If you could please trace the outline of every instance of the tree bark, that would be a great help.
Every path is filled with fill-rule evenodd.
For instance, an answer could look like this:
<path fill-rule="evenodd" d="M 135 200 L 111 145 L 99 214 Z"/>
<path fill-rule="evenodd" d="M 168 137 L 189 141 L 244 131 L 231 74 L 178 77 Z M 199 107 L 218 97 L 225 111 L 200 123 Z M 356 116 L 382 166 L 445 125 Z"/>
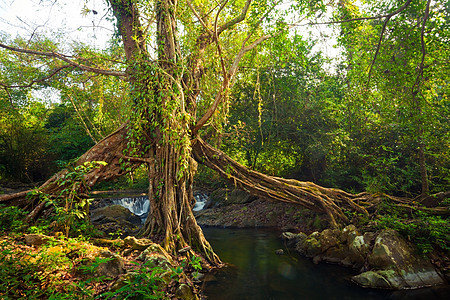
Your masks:
<path fill-rule="evenodd" d="M 85 177 L 85 186 L 81 185 L 77 193 L 81 194 L 86 193 L 86 188 L 93 187 L 96 183 L 116 178 L 128 173 L 122 168 L 120 160 L 124 160 L 128 167 L 132 170 L 139 166 L 142 162 L 137 161 L 129 161 L 124 157 L 123 152 L 127 145 L 126 137 L 127 135 L 127 122 L 112 133 L 100 141 L 79 158 L 75 163 L 74 167 L 84 164 L 85 162 L 98 161 L 104 161 L 108 165 L 96 168 L 89 172 Z M 29 215 L 35 218 L 40 214 L 44 207 L 39 205 L 34 199 L 26 200 L 26 195 L 33 190 L 29 190 L 13 194 L 0 196 L 0 203 L 27 208 L 33 212 Z M 59 195 L 66 186 L 60 185 L 60 180 L 68 173 L 68 169 L 63 169 L 54 175 L 38 188 L 40 192 L 51 195 Z"/>

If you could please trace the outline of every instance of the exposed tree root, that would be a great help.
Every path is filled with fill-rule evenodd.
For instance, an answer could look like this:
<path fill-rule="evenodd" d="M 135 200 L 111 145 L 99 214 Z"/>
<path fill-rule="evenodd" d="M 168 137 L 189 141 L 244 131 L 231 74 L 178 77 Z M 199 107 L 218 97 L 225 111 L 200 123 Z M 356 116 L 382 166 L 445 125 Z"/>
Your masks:
<path fill-rule="evenodd" d="M 94 186 L 98 182 L 113 179 L 121 176 L 127 173 L 121 167 L 119 159 L 123 157 L 123 152 L 127 144 L 126 140 L 127 124 L 123 124 L 121 127 L 100 141 L 79 158 L 76 162 L 75 166 L 81 165 L 86 162 L 95 161 L 105 161 L 107 165 L 92 169 L 85 177 L 85 185 L 80 185 L 80 189 L 77 193 L 81 194 L 86 192 L 85 188 Z M 39 216 L 46 207 L 37 201 L 39 199 L 26 199 L 27 194 L 33 190 L 29 190 L 22 192 L 0 196 L 0 203 L 19 206 L 31 211 L 27 219 L 32 220 Z M 66 186 L 60 185 L 60 179 L 64 177 L 69 171 L 64 169 L 54 175 L 39 187 L 39 191 L 46 194 L 55 196 L 59 195 Z M 130 166 L 132 170 L 142 163 L 130 162 Z"/>
<path fill-rule="evenodd" d="M 199 162 L 209 167 L 241 188 L 256 196 L 270 200 L 296 204 L 315 211 L 326 213 L 332 226 L 338 227 L 349 222 L 343 211 L 356 212 L 365 215 L 376 212 L 378 205 L 387 199 L 396 204 L 398 208 L 411 211 L 415 209 L 420 209 L 430 214 L 443 215 L 449 215 L 449 207 L 419 207 L 413 199 L 393 197 L 383 194 L 372 194 L 366 193 L 352 194 L 338 189 L 322 187 L 311 182 L 302 182 L 295 180 L 270 176 L 251 170 L 235 161 L 219 150 L 213 148 L 198 137 L 192 144 L 192 156 Z M 150 186 L 149 193 L 151 201 L 152 219 L 147 220 L 141 235 L 150 236 L 155 233 L 162 235 L 164 248 L 173 253 L 188 246 L 203 254 L 206 259 L 213 265 L 220 265 L 220 261 L 205 238 L 192 213 L 193 200 L 192 189 L 193 175 L 196 169 L 194 160 L 191 164 L 191 175 L 181 184 L 174 179 L 163 186 L 171 191 L 160 190 L 159 193 L 164 192 L 166 203 L 162 204 L 155 196 L 156 181 L 152 183 L 155 178 L 154 160 L 149 158 L 134 159 L 123 156 L 123 152 L 127 145 L 126 136 L 126 123 L 94 146 L 78 159 L 76 166 L 89 161 L 106 161 L 107 165 L 92 170 L 85 177 L 86 187 L 92 187 L 95 183 L 105 180 L 111 179 L 127 174 L 121 167 L 119 159 L 125 159 L 130 165 L 132 169 L 143 163 L 148 163 Z M 46 208 L 43 202 L 36 199 L 26 199 L 27 191 L 0 196 L 0 204 L 16 205 L 25 208 L 30 211 L 28 219 L 32 220 L 49 213 L 48 211 L 43 214 Z M 65 188 L 57 182 L 69 171 L 63 170 L 53 176 L 39 188 L 40 192 L 57 196 Z M 448 197 L 447 192 L 436 198 Z M 166 170 L 175 175 L 177 170 Z M 172 156 L 168 151 L 167 160 Z M 172 159 L 176 159 L 177 155 L 173 155 Z M 165 178 L 175 178 L 171 175 Z M 80 193 L 86 192 L 80 189 Z"/>
<path fill-rule="evenodd" d="M 330 220 L 331 225 L 336 227 L 350 222 L 343 211 L 344 209 L 353 212 L 368 215 L 370 211 L 375 211 L 376 207 L 385 199 L 389 199 L 400 207 L 406 207 L 413 208 L 412 199 L 400 198 L 382 194 L 370 194 L 365 192 L 357 194 L 352 194 L 338 189 L 322 187 L 311 182 L 303 182 L 291 179 L 286 179 L 267 175 L 251 170 L 235 161 L 224 153 L 214 148 L 205 142 L 199 137 L 193 144 L 193 154 L 196 160 L 214 170 L 240 188 L 246 190 L 252 194 L 269 200 L 273 200 L 297 204 L 312 210 L 326 213 Z M 426 212 L 443 215 L 449 213 L 448 207 L 440 207 L 436 208 L 425 208 Z"/>

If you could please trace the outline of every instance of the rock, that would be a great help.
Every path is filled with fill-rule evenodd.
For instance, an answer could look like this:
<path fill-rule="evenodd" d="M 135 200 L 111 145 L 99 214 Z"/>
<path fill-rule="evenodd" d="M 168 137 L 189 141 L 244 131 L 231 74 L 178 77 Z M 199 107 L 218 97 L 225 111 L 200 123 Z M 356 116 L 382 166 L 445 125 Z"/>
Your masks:
<path fill-rule="evenodd" d="M 360 235 L 356 227 L 352 224 L 350 224 L 343 229 L 341 235 L 341 240 L 342 242 L 346 242 L 348 244 L 352 243 L 352 242 L 356 236 Z"/>
<path fill-rule="evenodd" d="M 104 276 L 113 278 L 119 275 L 124 273 L 125 271 L 123 259 L 122 257 L 116 254 L 109 251 L 110 250 L 101 251 L 99 257 L 102 258 L 107 258 L 112 259 L 108 261 L 100 264 L 97 268 L 95 274 L 98 276 Z"/>
<path fill-rule="evenodd" d="M 296 249 L 299 252 L 304 255 L 309 257 L 313 257 L 320 254 L 321 252 L 321 245 L 319 241 L 319 236 L 318 232 L 314 232 L 305 239 L 297 244 Z"/>
<path fill-rule="evenodd" d="M 179 299 L 186 300 L 194 300 L 199 298 L 195 295 L 194 294 L 189 286 L 185 284 L 180 284 L 175 294 Z"/>
<path fill-rule="evenodd" d="M 355 268 L 359 268 L 363 266 L 370 251 L 370 246 L 362 235 L 356 235 L 358 236 L 354 236 L 353 241 L 349 238 L 347 248 L 348 246 L 348 254 L 350 262 L 354 265 Z"/>
<path fill-rule="evenodd" d="M 121 275 L 116 282 L 112 285 L 111 290 L 111 291 L 115 291 L 125 286 L 126 285 L 126 281 L 130 282 L 133 278 L 139 275 L 138 273 L 134 271 L 130 271 L 125 274 Z"/>
<path fill-rule="evenodd" d="M 91 241 L 94 245 L 104 247 L 117 247 L 122 248 L 125 244 L 123 240 L 121 239 L 111 239 L 99 238 L 95 238 L 97 239 L 92 239 Z"/>
<path fill-rule="evenodd" d="M 375 238 L 375 243 L 368 259 L 371 269 L 375 269 L 381 275 L 390 283 L 391 287 L 396 289 L 425 287 L 443 284 L 443 280 L 429 261 L 415 254 L 414 251 L 404 239 L 400 238 L 394 230 L 384 230 Z"/>
<path fill-rule="evenodd" d="M 320 263 L 321 259 L 322 260 L 320 256 L 317 256 L 313 257 L 313 263 L 316 264 Z"/>
<path fill-rule="evenodd" d="M 327 229 L 321 232 L 315 232 L 303 238 L 289 234 L 283 236 L 288 240 L 294 241 L 298 240 L 295 249 L 302 254 L 309 257 L 313 257 L 313 262 L 318 263 L 322 261 L 330 262 L 353 267 L 368 271 L 353 277 L 353 281 L 364 287 L 398 289 L 411 289 L 445 284 L 444 280 L 429 261 L 415 254 L 413 248 L 393 230 L 384 230 L 377 235 L 373 233 L 366 233 L 362 236 L 352 224 L 340 231 Z"/>
<path fill-rule="evenodd" d="M 307 238 L 307 236 L 306 234 L 301 232 L 297 234 L 296 234 L 289 232 L 284 232 L 281 234 L 281 238 L 285 241 L 286 241 L 286 244 L 291 247 L 293 246 L 294 247 L 300 242 Z"/>
<path fill-rule="evenodd" d="M 125 269 L 124 262 L 122 257 L 102 247 L 90 246 L 85 254 L 87 258 L 82 261 L 82 265 L 87 266 L 96 266 L 92 272 L 80 271 L 84 274 L 79 274 L 88 278 L 106 276 L 104 277 L 113 278 L 125 273 Z"/>
<path fill-rule="evenodd" d="M 51 237 L 45 235 L 39 234 L 25 234 L 24 236 L 25 242 L 27 245 L 36 246 L 40 246 L 51 239 Z"/>
<path fill-rule="evenodd" d="M 275 253 L 278 255 L 283 255 L 284 254 L 284 250 L 282 249 L 279 249 L 275 250 Z"/>
<path fill-rule="evenodd" d="M 382 275 L 377 272 L 372 271 L 368 271 L 353 277 L 352 278 L 353 281 L 364 287 L 368 287 L 375 288 L 373 287 L 389 289 L 393 287 L 390 284 Z"/>
<path fill-rule="evenodd" d="M 340 243 L 340 230 L 336 229 L 333 230 L 329 229 L 324 229 L 319 236 L 319 240 L 321 245 L 321 252 L 325 252 L 329 249 L 333 247 L 337 247 Z"/>
<path fill-rule="evenodd" d="M 143 238 L 144 239 L 138 239 L 133 236 L 128 236 L 123 240 L 126 246 L 127 244 L 133 250 L 137 250 L 142 251 L 146 249 L 148 247 L 154 243 L 151 240 Z"/>
<path fill-rule="evenodd" d="M 141 225 L 141 219 L 136 215 L 126 208 L 119 205 L 110 205 L 112 206 L 107 206 L 96 209 L 91 211 L 91 219 L 92 223 L 102 224 L 103 223 L 109 222 L 112 220 L 121 221 L 125 221 L 130 223 L 134 225 Z"/>
<path fill-rule="evenodd" d="M 112 205 L 99 208 L 91 211 L 90 216 L 92 224 L 98 229 L 108 234 L 117 234 L 121 236 L 121 237 L 135 234 L 138 230 L 141 225 L 141 219 L 126 208 L 119 205 Z"/>
<path fill-rule="evenodd" d="M 144 261 L 148 267 L 152 268 L 157 266 L 167 271 L 171 270 L 171 268 L 174 264 L 169 254 L 158 244 L 152 243 L 139 255 L 138 259 Z"/>
<path fill-rule="evenodd" d="M 226 205 L 235 204 L 241 204 L 250 203 L 258 198 L 246 192 L 238 189 L 232 189 L 234 190 L 224 188 L 220 188 L 212 192 L 207 203 L 204 208 L 208 208 L 219 207 Z"/>

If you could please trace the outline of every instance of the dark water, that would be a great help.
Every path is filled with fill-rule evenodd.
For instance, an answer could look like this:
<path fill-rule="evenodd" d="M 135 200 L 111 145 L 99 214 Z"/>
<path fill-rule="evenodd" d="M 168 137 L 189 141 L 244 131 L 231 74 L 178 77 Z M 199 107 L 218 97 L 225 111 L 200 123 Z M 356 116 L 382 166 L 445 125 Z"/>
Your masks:
<path fill-rule="evenodd" d="M 335 299 L 339 300 L 356 299 L 406 299 L 419 300 L 450 299 L 450 290 L 441 288 L 425 289 L 393 292 L 391 291 L 363 289 L 350 282 L 349 278 L 355 274 L 349 269 L 334 265 L 326 264 L 315 265 L 308 259 L 287 251 L 277 232 L 258 229 L 227 229 L 210 227 L 203 229 L 206 237 L 223 261 L 233 265 L 217 272 L 214 276 L 218 280 L 205 283 L 205 294 L 210 300 L 273 299 Z M 280 256 L 275 254 L 275 249 L 284 249 L 285 254 Z"/>

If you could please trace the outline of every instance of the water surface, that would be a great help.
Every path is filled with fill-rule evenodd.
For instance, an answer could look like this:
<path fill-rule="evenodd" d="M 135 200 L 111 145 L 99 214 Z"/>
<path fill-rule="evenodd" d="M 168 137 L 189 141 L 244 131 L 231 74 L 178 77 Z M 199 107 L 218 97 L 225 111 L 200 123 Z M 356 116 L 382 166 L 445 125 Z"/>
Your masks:
<path fill-rule="evenodd" d="M 219 271 L 215 275 L 216 280 L 206 283 L 204 287 L 206 296 L 211 300 L 272 299 L 286 300 L 291 299 L 336 299 L 340 300 L 367 299 L 411 299 L 415 300 L 450 299 L 449 289 L 441 289 L 437 288 L 395 292 L 382 290 L 364 289 L 352 283 L 348 278 L 357 274 L 350 269 L 331 264 L 313 264 L 310 259 L 301 257 L 294 253 L 289 253 L 279 237 L 280 232 L 258 229 L 229 229 L 208 227 L 203 229 L 206 237 L 222 260 L 232 265 Z M 275 251 L 280 248 L 284 249 L 285 255 L 276 255 Z"/>

